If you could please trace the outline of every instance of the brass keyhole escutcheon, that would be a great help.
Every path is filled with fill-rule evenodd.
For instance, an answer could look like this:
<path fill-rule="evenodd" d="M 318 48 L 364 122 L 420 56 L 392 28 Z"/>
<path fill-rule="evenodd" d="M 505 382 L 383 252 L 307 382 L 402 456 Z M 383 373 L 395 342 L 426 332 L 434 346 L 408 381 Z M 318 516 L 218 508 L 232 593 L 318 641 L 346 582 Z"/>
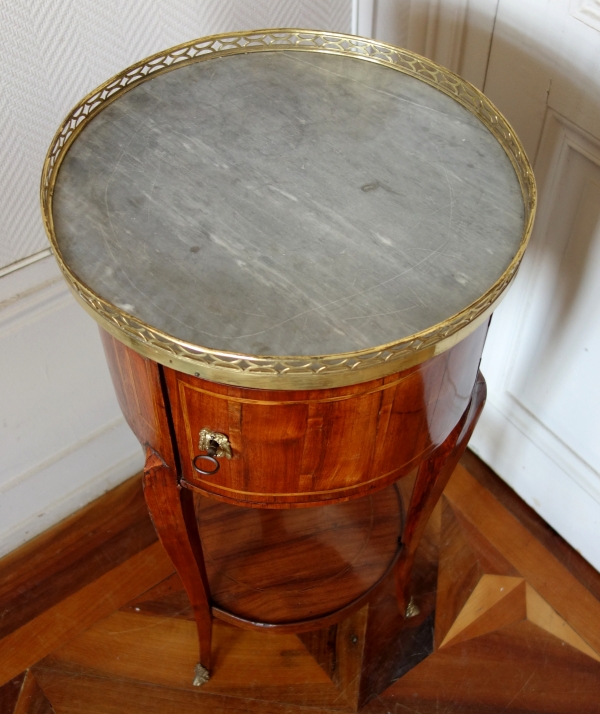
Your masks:
<path fill-rule="evenodd" d="M 220 469 L 219 457 L 232 458 L 231 447 L 227 436 L 218 432 L 214 432 L 208 428 L 204 428 L 200 431 L 199 438 L 199 449 L 207 454 L 200 454 L 194 457 L 192 463 L 195 470 L 202 475 L 211 475 L 216 473 Z"/>

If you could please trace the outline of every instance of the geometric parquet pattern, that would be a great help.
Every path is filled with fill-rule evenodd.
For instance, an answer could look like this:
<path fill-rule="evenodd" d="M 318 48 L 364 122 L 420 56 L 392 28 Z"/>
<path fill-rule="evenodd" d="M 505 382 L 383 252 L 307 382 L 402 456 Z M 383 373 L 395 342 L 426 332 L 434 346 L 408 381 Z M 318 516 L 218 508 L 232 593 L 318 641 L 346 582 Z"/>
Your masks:
<path fill-rule="evenodd" d="M 0 714 L 237 714 L 322 714 L 350 710 L 347 697 L 320 666 L 299 637 L 247 631 L 216 621 L 213 672 L 210 681 L 199 690 L 191 686 L 191 674 L 197 659 L 195 626 L 176 574 L 149 527 L 134 481 L 115 490 L 110 503 L 92 506 L 58 530 L 0 563 Z M 434 625 L 433 651 L 362 709 L 366 714 L 487 714 L 537 712 L 552 714 L 600 713 L 600 577 L 563 543 L 537 532 L 462 466 L 457 468 L 430 522 L 419 562 L 422 576 L 417 601 Z"/>

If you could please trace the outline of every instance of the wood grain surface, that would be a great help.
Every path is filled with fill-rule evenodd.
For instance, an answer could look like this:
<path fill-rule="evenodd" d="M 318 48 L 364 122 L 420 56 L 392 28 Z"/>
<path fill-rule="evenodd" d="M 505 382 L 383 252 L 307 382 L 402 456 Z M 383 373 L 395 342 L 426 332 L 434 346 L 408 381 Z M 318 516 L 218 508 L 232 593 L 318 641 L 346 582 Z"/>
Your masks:
<path fill-rule="evenodd" d="M 142 497 L 141 479 L 137 477 L 124 483 L 7 556 L 0 561 L 0 640 L 45 611 L 124 562 L 137 553 L 155 542 L 157 538 Z"/>
<path fill-rule="evenodd" d="M 424 619 L 412 618 L 405 625 L 413 628 L 406 639 L 393 628 L 393 591 L 383 592 L 368 607 L 359 694 L 368 677 L 400 678 L 361 708 L 368 714 L 415 712 L 422 714 L 488 714 L 536 712 L 546 714 L 596 714 L 600 697 L 600 664 L 593 640 L 600 627 L 597 600 L 581 581 L 576 555 L 562 543 L 563 562 L 541 542 L 556 537 L 550 529 L 538 537 L 516 516 L 524 505 L 498 482 L 493 488 L 502 501 L 459 465 L 450 480 L 438 509 L 433 512 L 417 553 L 412 584 Z M 356 699 L 357 670 L 349 648 L 340 656 L 338 641 L 362 635 L 355 615 L 342 626 L 299 636 L 247 631 L 215 621 L 213 679 L 199 691 L 191 685 L 190 669 L 197 660 L 196 630 L 181 582 L 170 566 L 161 572 L 160 563 L 169 563 L 157 542 L 151 552 L 142 547 L 142 561 L 132 556 L 106 574 L 102 558 L 92 559 L 80 581 L 61 599 L 53 594 L 49 583 L 37 604 L 36 616 L 16 629 L 22 636 L 0 643 L 8 680 L 0 689 L 0 712 L 13 714 L 18 702 L 21 714 L 166 714 L 177 712 L 259 712 L 269 714 L 320 714 L 350 710 Z M 121 512 L 120 532 L 127 550 L 127 512 L 134 523 L 143 505 L 138 479 L 103 497 L 81 517 L 78 542 L 84 562 L 87 544 L 83 524 L 119 511 L 117 492 L 129 506 Z M 39 540 L 39 563 L 50 560 L 74 535 L 64 524 Z M 9 558 L 20 573 L 31 553 L 25 546 Z M 600 586 L 600 574 L 587 569 L 592 589 Z M 89 588 L 95 559 L 99 586 Z M 369 643 L 376 642 L 379 660 L 369 652 Z M 102 537 L 109 543 L 115 534 L 107 527 Z M 23 689 L 24 671 L 28 665 L 29 688 Z M 20 693 L 34 692 L 41 691 L 28 701 Z M 46 611 L 54 611 L 55 617 L 38 619 Z M 431 636 L 435 608 L 435 646 Z M 73 607 L 72 595 L 78 595 L 79 607 Z M 51 571 L 43 576 L 52 583 Z"/>
<path fill-rule="evenodd" d="M 55 714 L 54 709 L 41 688 L 32 670 L 27 670 L 24 676 L 17 703 L 12 714 Z"/>
<path fill-rule="evenodd" d="M 0 687 L 0 713 L 5 714 L 55 714 L 55 710 L 40 687 L 36 678 L 31 669 L 29 669 Z"/>
<path fill-rule="evenodd" d="M 259 507 L 286 507 L 344 500 L 358 497 L 387 486 L 406 474 L 444 442 L 468 406 L 487 330 L 487 322 L 453 348 L 420 365 L 382 379 L 342 388 L 296 391 L 256 390 L 217 384 L 164 368 L 185 483 L 202 492 L 239 505 Z M 203 427 L 229 436 L 233 459 L 220 458 L 220 470 L 213 476 L 197 474 L 191 462 L 199 454 L 198 435 Z"/>
<path fill-rule="evenodd" d="M 210 680 L 199 690 L 192 685 L 193 671 L 197 658 L 196 628 L 193 622 L 130 612 L 116 612 L 108 618 L 97 623 L 80 636 L 60 647 L 40 664 L 46 669 L 69 673 L 76 678 L 81 673 L 94 672 L 97 676 L 133 681 L 196 692 L 242 698 L 259 698 L 263 700 L 309 706 L 334 706 L 340 695 L 336 688 L 295 636 L 250 631 L 216 621 L 214 629 L 213 668 Z"/>
<path fill-rule="evenodd" d="M 314 509 L 274 510 L 243 509 L 204 497 L 198 499 L 197 513 L 213 605 L 246 619 L 271 623 L 288 623 L 314 619 L 329 614 L 359 598 L 379 581 L 392 566 L 399 550 L 398 540 L 402 532 L 401 502 L 394 486 L 364 498 Z"/>
<path fill-rule="evenodd" d="M 600 652 L 600 602 L 523 526 L 511 515 L 507 513 L 494 497 L 463 469 L 458 467 L 462 478 L 454 478 L 447 487 L 445 494 L 452 506 L 457 508 L 468 522 L 477 530 L 484 532 L 489 543 L 519 572 L 562 618 L 569 622 L 595 652 Z"/>
<path fill-rule="evenodd" d="M 0 683 L 4 683 L 52 651 L 61 642 L 75 636 L 101 618 L 107 616 L 117 608 L 172 573 L 173 566 L 159 543 L 154 543 L 102 575 L 76 592 L 61 600 L 21 626 L 2 639 L 0 643 Z"/>

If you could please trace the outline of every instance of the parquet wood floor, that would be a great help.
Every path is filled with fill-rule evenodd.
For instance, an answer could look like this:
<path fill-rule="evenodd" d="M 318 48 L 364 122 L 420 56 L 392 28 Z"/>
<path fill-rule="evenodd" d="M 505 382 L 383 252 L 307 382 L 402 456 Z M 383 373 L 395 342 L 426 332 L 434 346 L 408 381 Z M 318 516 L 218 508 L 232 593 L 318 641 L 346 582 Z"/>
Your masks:
<path fill-rule="evenodd" d="M 367 615 L 362 610 L 334 629 L 300 635 L 246 631 L 216 620 L 213 650 L 216 661 L 210 681 L 200 689 L 192 687 L 191 678 L 197 655 L 195 626 L 180 582 L 156 537 L 146 514 L 139 478 L 135 477 L 0 562 L 0 714 L 234 714 L 323 714 L 351 710 L 358 700 L 358 675 L 343 650 L 332 660 L 331 640 L 359 630 Z M 421 613 L 403 635 L 390 629 L 386 647 L 368 676 L 398 679 L 362 709 L 365 714 L 490 714 L 530 712 L 549 714 L 600 714 L 600 576 L 474 456 L 468 453 L 454 474 L 428 526 L 417 563 L 414 587 Z M 391 588 L 370 605 L 372 626 L 385 629 L 394 603 Z"/>

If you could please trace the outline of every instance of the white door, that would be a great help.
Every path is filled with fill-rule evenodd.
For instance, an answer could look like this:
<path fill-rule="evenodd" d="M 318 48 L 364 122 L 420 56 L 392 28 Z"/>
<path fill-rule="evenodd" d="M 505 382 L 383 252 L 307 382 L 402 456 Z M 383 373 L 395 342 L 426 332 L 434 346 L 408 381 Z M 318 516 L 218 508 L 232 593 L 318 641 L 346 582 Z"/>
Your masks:
<path fill-rule="evenodd" d="M 488 402 L 470 446 L 597 569 L 600 563 L 600 0 L 373 0 L 357 0 L 356 31 L 406 46 L 450 67 L 483 90 L 509 119 L 523 142 L 533 164 L 540 194 L 539 210 L 530 247 L 513 288 L 494 316 L 481 366 L 489 387 Z"/>

